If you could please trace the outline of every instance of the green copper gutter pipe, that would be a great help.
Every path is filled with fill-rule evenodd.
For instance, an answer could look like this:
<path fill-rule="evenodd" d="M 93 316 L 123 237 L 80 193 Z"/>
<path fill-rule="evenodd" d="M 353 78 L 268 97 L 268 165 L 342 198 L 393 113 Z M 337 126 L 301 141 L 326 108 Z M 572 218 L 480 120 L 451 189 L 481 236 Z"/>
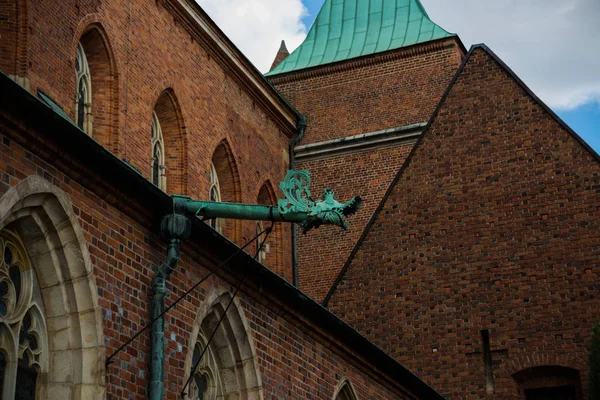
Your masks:
<path fill-rule="evenodd" d="M 186 196 L 174 195 L 173 199 L 174 213 L 179 214 L 196 215 L 205 219 L 220 218 L 225 218 L 245 220 L 283 222 L 302 223 L 319 222 L 319 224 L 329 224 L 345 228 L 344 221 L 340 218 L 324 219 L 321 214 L 313 214 L 308 211 L 289 211 L 285 213 L 280 212 L 277 206 L 257 205 L 251 205 L 238 203 L 216 202 L 192 200 L 191 198 Z"/>
<path fill-rule="evenodd" d="M 153 320 L 163 312 L 165 306 L 166 286 L 166 282 L 170 274 L 176 267 L 180 259 L 180 248 L 183 241 L 188 238 L 191 232 L 191 222 L 188 217 L 184 215 L 171 214 L 164 217 L 161 222 L 161 231 L 168 241 L 167 248 L 167 256 L 165 260 L 157 269 L 152 279 L 152 298 L 151 303 Z M 151 344 L 151 348 L 149 396 L 149 400 L 163 400 L 164 354 L 164 318 L 160 317 L 154 323 L 152 327 Z"/>
<path fill-rule="evenodd" d="M 307 120 L 305 115 L 301 115 L 297 126 L 298 134 L 296 138 L 290 143 L 289 149 L 290 159 L 289 170 L 295 170 L 295 151 L 294 149 L 297 144 L 304 136 L 307 125 Z M 296 225 L 292 223 L 292 276 L 293 284 L 297 289 L 299 286 L 298 266 L 297 253 L 297 236 Z"/>

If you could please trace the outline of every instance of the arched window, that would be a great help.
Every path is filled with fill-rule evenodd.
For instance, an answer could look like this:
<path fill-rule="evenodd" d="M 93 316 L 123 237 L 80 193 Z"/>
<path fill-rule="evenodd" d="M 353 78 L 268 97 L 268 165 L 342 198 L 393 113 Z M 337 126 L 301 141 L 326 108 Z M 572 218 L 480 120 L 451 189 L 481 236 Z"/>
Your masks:
<path fill-rule="evenodd" d="M 185 126 L 177 98 L 173 90 L 169 88 L 162 91 L 154 106 L 152 117 L 152 146 L 148 147 L 151 163 L 150 180 L 165 192 L 176 194 L 186 194 L 187 169 L 186 164 L 185 137 L 184 132 Z"/>
<path fill-rule="evenodd" d="M 213 153 L 211 160 L 209 176 L 208 198 L 212 201 L 232 202 L 237 203 L 241 202 L 240 181 L 235 159 L 226 140 L 223 140 L 216 148 Z M 222 234 L 234 242 L 240 239 L 241 233 L 241 221 L 232 219 L 220 219 L 216 221 L 212 220 L 209 223 Z"/>
<path fill-rule="evenodd" d="M 10 231 L 1 231 L 0 236 L 0 381 L 0 393 L 2 398 L 30 400 L 43 397 L 44 388 L 40 376 L 48 372 L 47 351 L 47 335 L 40 290 L 25 250 L 18 236 Z"/>
<path fill-rule="evenodd" d="M 76 91 L 75 108 L 76 124 L 90 136 L 92 133 L 92 85 L 91 87 L 92 81 L 88 61 L 85 52 L 81 43 L 79 43 L 77 47 L 76 58 Z"/>
<path fill-rule="evenodd" d="M 167 183 L 165 160 L 165 149 L 161 126 L 156 112 L 153 112 L 152 117 L 151 135 L 152 145 L 152 153 L 151 170 L 152 182 L 157 186 L 164 191 L 166 191 Z"/>
<path fill-rule="evenodd" d="M 218 175 L 216 171 L 215 165 L 211 162 L 210 169 L 209 195 L 209 200 L 215 202 L 221 202 L 221 195 L 219 182 Z M 220 219 L 214 219 L 210 220 L 210 224 L 213 228 L 219 232 L 223 231 L 222 230 L 222 224 Z"/>
<path fill-rule="evenodd" d="M 230 294 L 226 293 L 216 299 L 199 325 L 199 331 L 194 343 L 192 357 L 188 372 L 200 360 L 187 389 L 187 399 L 193 400 L 238 399 L 252 399 L 257 398 L 260 391 L 260 381 L 255 358 L 243 319 L 235 300 L 225 315 L 225 309 L 232 299 Z M 207 339 L 217 330 L 207 348 Z M 224 319 L 219 323 L 220 318 L 224 314 Z"/>
<path fill-rule="evenodd" d="M 335 397 L 334 399 L 337 400 L 357 400 L 357 398 L 353 390 L 348 381 L 346 381 Z"/>

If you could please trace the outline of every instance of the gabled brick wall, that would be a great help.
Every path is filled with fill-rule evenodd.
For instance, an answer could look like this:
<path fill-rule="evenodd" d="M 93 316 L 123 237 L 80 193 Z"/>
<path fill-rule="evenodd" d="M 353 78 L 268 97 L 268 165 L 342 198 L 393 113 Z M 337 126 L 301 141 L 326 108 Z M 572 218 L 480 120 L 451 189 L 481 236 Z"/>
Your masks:
<path fill-rule="evenodd" d="M 461 61 L 463 53 L 455 37 L 333 64 L 328 64 L 310 69 L 269 77 L 272 83 L 294 107 L 307 116 L 308 122 L 306 134 L 299 144 L 307 144 L 419 123 L 426 122 Z"/>
<path fill-rule="evenodd" d="M 462 57 L 462 50 L 456 39 L 452 38 L 376 55 L 269 78 L 277 89 L 301 112 L 306 114 L 308 121 L 306 134 L 299 144 L 303 145 L 426 122 L 460 64 Z M 363 207 L 356 216 L 350 217 L 350 228 L 346 233 L 327 226 L 298 237 L 298 264 L 300 288 L 319 302 L 323 299 L 345 262 L 386 189 L 412 147 L 412 143 L 307 161 L 298 160 L 297 169 L 307 169 L 311 172 L 313 197 L 317 199 L 325 186 L 335 190 L 337 199 L 344 201 L 359 194 L 364 200 Z"/>
<path fill-rule="evenodd" d="M 514 374 L 534 366 L 556 366 L 571 368 L 581 377 L 582 388 L 586 390 L 588 349 L 592 324 L 600 317 L 600 265 L 600 161 L 524 89 L 485 49 L 475 48 L 421 141 L 416 147 L 329 303 L 330 309 L 422 377 L 428 383 L 452 400 L 486 398 L 486 377 L 481 330 L 489 331 L 494 390 L 490 399 L 521 399 Z"/>

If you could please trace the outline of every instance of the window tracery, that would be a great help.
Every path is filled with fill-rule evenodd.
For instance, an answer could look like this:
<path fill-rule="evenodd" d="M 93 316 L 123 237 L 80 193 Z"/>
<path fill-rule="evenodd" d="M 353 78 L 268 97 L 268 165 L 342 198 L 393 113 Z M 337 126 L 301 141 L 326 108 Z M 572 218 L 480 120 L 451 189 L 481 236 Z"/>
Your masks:
<path fill-rule="evenodd" d="M 164 191 L 166 191 L 167 186 L 165 158 L 165 148 L 161 125 L 156 112 L 153 112 L 152 117 L 152 125 L 151 129 L 152 137 L 152 159 L 151 166 L 152 182 L 157 186 Z"/>
<path fill-rule="evenodd" d="M 75 110 L 76 124 L 90 136 L 92 132 L 91 116 L 92 100 L 91 73 L 86 55 L 83 47 L 81 43 L 79 43 L 76 52 L 76 89 Z"/>
<path fill-rule="evenodd" d="M 0 235 L 0 355 L 0 387 L 2 398 L 35 399 L 40 397 L 41 385 L 39 376 L 47 371 L 47 341 L 45 320 L 42 311 L 43 307 L 38 287 L 34 273 L 24 248 L 17 235 L 9 231 L 2 231 Z"/>
<path fill-rule="evenodd" d="M 209 200 L 215 202 L 221 202 L 221 194 L 218 175 L 215 166 L 211 161 L 210 171 L 209 184 Z M 215 218 L 210 220 L 210 224 L 213 228 L 219 232 L 223 231 L 222 230 L 222 222 L 218 219 Z"/>
<path fill-rule="evenodd" d="M 199 364 L 190 383 L 189 393 L 188 398 L 191 400 L 213 400 L 217 398 L 217 391 L 219 376 L 214 374 L 218 369 L 215 359 L 210 348 L 208 348 Z M 200 358 L 206 342 L 203 337 L 199 336 L 194 349 L 192 360 L 192 365 L 196 365 L 196 364 Z"/>
<path fill-rule="evenodd" d="M 357 398 L 352 388 L 349 383 L 349 381 L 346 381 L 338 393 L 335 398 L 335 400 L 356 400 Z"/>

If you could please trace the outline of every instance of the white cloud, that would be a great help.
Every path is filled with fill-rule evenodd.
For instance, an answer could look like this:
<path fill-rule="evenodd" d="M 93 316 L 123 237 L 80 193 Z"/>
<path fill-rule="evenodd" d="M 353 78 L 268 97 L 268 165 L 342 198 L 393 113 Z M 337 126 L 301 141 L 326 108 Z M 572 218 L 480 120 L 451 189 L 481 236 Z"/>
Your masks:
<path fill-rule="evenodd" d="M 308 12 L 300 0 L 196 0 L 199 4 L 233 42 L 257 67 L 263 73 L 268 71 L 280 45 L 282 39 L 286 41 L 287 48 L 291 51 L 297 47 L 304 39 L 307 33 L 306 28 L 301 22 L 301 18 Z"/>
<path fill-rule="evenodd" d="M 506 62 L 537 95 L 551 107 L 558 110 L 568 110 L 590 102 L 600 103 L 600 1 L 594 0 L 421 0 L 432 20 L 449 31 L 458 33 L 467 48 L 474 43 L 485 43 Z"/>

